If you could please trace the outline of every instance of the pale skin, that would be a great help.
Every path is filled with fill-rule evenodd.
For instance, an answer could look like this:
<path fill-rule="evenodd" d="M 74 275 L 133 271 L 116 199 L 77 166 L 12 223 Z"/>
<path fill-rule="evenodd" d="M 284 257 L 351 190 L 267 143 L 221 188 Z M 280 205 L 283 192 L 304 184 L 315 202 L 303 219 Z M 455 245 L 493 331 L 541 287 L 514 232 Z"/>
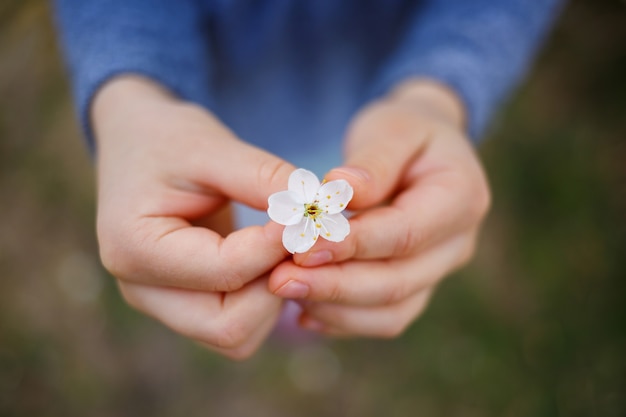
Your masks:
<path fill-rule="evenodd" d="M 273 223 L 232 231 L 227 202 L 234 200 L 265 211 L 269 194 L 286 189 L 287 179 L 295 167 L 269 153 L 244 143 L 206 110 L 182 102 L 150 80 L 125 75 L 108 82 L 96 96 L 92 110 L 97 146 L 98 200 L 98 237 L 104 266 L 117 278 L 126 302 L 178 332 L 232 359 L 244 359 L 255 352 L 275 325 L 284 297 L 301 300 L 304 310 L 300 320 L 301 326 L 333 336 L 395 337 L 421 314 L 438 282 L 471 258 L 481 222 L 489 206 L 489 190 L 481 165 L 463 130 L 464 109 L 455 94 L 438 84 L 421 80 L 406 81 L 380 100 L 364 108 L 352 122 L 346 137 L 345 164 L 327 173 L 326 180 L 347 179 L 355 190 L 349 208 L 357 213 L 351 220 L 351 234 L 341 244 L 319 240 L 311 251 L 291 257 L 281 246 L 282 226 Z"/>

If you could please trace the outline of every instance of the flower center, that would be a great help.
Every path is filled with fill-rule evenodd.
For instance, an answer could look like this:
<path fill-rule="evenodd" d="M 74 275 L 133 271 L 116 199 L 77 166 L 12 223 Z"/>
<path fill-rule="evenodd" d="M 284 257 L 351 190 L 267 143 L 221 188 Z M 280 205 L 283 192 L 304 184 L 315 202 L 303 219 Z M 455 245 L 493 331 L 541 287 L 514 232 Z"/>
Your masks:
<path fill-rule="evenodd" d="M 305 209 L 304 216 L 309 217 L 314 221 L 316 221 L 317 217 L 321 214 L 323 210 L 318 206 L 318 202 L 317 200 L 312 203 L 309 203 L 305 204 Z"/>

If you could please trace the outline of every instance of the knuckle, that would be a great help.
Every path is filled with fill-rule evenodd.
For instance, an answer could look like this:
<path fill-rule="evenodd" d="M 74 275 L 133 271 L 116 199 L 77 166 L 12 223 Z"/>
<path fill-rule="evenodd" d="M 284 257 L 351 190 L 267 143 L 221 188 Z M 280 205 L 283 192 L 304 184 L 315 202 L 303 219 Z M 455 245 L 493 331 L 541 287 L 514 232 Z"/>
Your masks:
<path fill-rule="evenodd" d="M 114 276 L 121 279 L 133 275 L 137 267 L 135 257 L 131 255 L 131 251 L 127 244 L 117 242 L 124 242 L 124 239 L 113 239 L 109 240 L 105 239 L 101 239 L 99 245 L 100 259 L 105 269 Z"/>
<path fill-rule="evenodd" d="M 405 298 L 406 294 L 406 290 L 401 283 L 397 283 L 385 286 L 383 290 L 381 290 L 383 293 L 382 302 L 383 300 L 383 305 L 387 306 L 395 304 Z"/>
<path fill-rule="evenodd" d="M 418 245 L 420 238 L 421 234 L 415 233 L 417 232 L 410 227 L 408 227 L 401 230 L 396 239 L 393 250 L 393 255 L 401 257 L 408 255 L 413 252 Z"/>
<path fill-rule="evenodd" d="M 212 265 L 206 275 L 210 278 L 211 285 L 210 286 L 214 291 L 232 292 L 240 289 L 245 285 L 246 281 L 239 271 L 233 267 L 236 264 L 230 260 L 234 258 L 229 252 L 224 244 L 224 241 L 221 241 L 218 247 L 218 251 L 216 259 L 214 259 Z"/>
<path fill-rule="evenodd" d="M 424 248 L 437 237 L 437 230 L 429 224 L 424 222 L 417 216 L 410 219 L 408 224 L 402 228 L 395 248 L 398 252 L 399 256 L 409 256 Z"/>
<path fill-rule="evenodd" d="M 231 292 L 236 291 L 240 289 L 244 286 L 244 279 L 240 274 L 235 271 L 226 271 L 221 271 L 215 275 L 217 275 L 215 287 L 215 291 Z"/>
<path fill-rule="evenodd" d="M 213 332 L 212 343 L 216 348 L 228 350 L 228 351 L 237 352 L 247 340 L 248 336 L 248 332 L 244 328 L 242 324 L 235 321 L 226 319 L 217 324 Z"/>
<path fill-rule="evenodd" d="M 259 189 L 266 189 L 268 185 L 277 184 L 284 188 L 286 180 L 293 169 L 291 168 L 289 164 L 278 158 L 272 158 L 267 158 L 259 165 L 257 175 Z"/>
<path fill-rule="evenodd" d="M 356 235 L 351 233 L 347 238 L 348 244 L 347 253 L 344 259 L 351 259 L 357 256 L 363 257 L 366 255 L 364 250 L 366 246 L 360 242 L 360 238 L 361 234 Z"/>
<path fill-rule="evenodd" d="M 133 226 L 119 224 L 115 227 L 109 227 L 103 226 L 99 221 L 98 228 L 98 238 L 100 258 L 103 265 L 107 271 L 117 278 L 124 279 L 138 275 L 149 263 L 146 259 L 147 248 L 149 237 L 140 221 Z"/>
<path fill-rule="evenodd" d="M 334 303 L 343 303 L 350 299 L 350 287 L 345 285 L 345 280 L 335 279 L 331 277 L 342 277 L 349 273 L 346 269 L 345 264 L 341 263 L 337 265 L 336 273 L 331 274 L 328 278 L 322 281 L 319 281 L 321 288 L 320 292 L 322 296 L 319 301 Z M 316 285 L 311 282 L 312 284 L 311 288 L 314 289 Z"/>
<path fill-rule="evenodd" d="M 326 292 L 326 296 L 324 297 L 324 301 L 333 302 L 341 302 L 344 298 L 344 292 L 343 290 L 338 283 L 334 282 L 327 288 Z"/>

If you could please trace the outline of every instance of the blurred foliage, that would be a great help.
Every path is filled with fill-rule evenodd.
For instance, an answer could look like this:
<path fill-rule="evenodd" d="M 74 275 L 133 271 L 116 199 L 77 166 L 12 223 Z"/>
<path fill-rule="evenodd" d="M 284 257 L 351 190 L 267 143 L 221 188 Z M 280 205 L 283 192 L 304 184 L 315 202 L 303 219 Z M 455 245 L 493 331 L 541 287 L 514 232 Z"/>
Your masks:
<path fill-rule="evenodd" d="M 94 207 L 92 168 L 73 118 L 68 85 L 55 40 L 49 5 L 40 1 L 6 1 L 0 5 L 0 186 L 2 198 L 0 214 L 0 416 L 319 416 L 597 416 L 626 416 L 625 260 L 626 158 L 626 5 L 618 0 L 580 0 L 571 2 L 524 85 L 502 112 L 481 152 L 493 186 L 494 208 L 486 224 L 477 258 L 469 267 L 444 282 L 426 314 L 399 340 L 316 341 L 290 346 L 273 339 L 251 361 L 233 364 L 201 349 L 125 306 L 112 280 L 99 267 L 93 227 Z"/>

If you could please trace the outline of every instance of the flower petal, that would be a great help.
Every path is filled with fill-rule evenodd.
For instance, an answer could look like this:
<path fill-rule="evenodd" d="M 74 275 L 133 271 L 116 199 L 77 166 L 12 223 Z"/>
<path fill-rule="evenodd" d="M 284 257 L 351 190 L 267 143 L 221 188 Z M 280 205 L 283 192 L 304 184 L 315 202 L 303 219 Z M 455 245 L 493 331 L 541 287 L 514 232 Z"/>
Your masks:
<path fill-rule="evenodd" d="M 298 169 L 290 174 L 288 182 L 288 190 L 297 193 L 304 199 L 304 202 L 309 203 L 313 202 L 320 187 L 320 183 L 316 175 L 310 171 L 303 169 Z"/>
<path fill-rule="evenodd" d="M 321 186 L 318 193 L 321 207 L 329 214 L 334 214 L 343 211 L 352 198 L 353 196 L 353 189 L 346 180 L 335 180 L 326 183 Z"/>
<path fill-rule="evenodd" d="M 287 226 L 298 224 L 304 217 L 304 202 L 301 202 L 298 194 L 291 191 L 282 191 L 272 194 L 268 199 L 269 207 L 267 211 L 270 218 L 277 223 Z"/>
<path fill-rule="evenodd" d="M 344 240 L 350 232 L 350 226 L 349 221 L 341 214 L 334 214 L 326 215 L 318 219 L 321 226 L 319 234 L 321 236 L 325 239 L 334 242 L 340 242 Z"/>
<path fill-rule="evenodd" d="M 306 217 L 299 224 L 287 226 L 283 232 L 282 241 L 285 249 L 291 253 L 303 253 L 309 250 L 317 240 L 319 233 L 319 229 L 315 227 L 315 222 Z"/>

